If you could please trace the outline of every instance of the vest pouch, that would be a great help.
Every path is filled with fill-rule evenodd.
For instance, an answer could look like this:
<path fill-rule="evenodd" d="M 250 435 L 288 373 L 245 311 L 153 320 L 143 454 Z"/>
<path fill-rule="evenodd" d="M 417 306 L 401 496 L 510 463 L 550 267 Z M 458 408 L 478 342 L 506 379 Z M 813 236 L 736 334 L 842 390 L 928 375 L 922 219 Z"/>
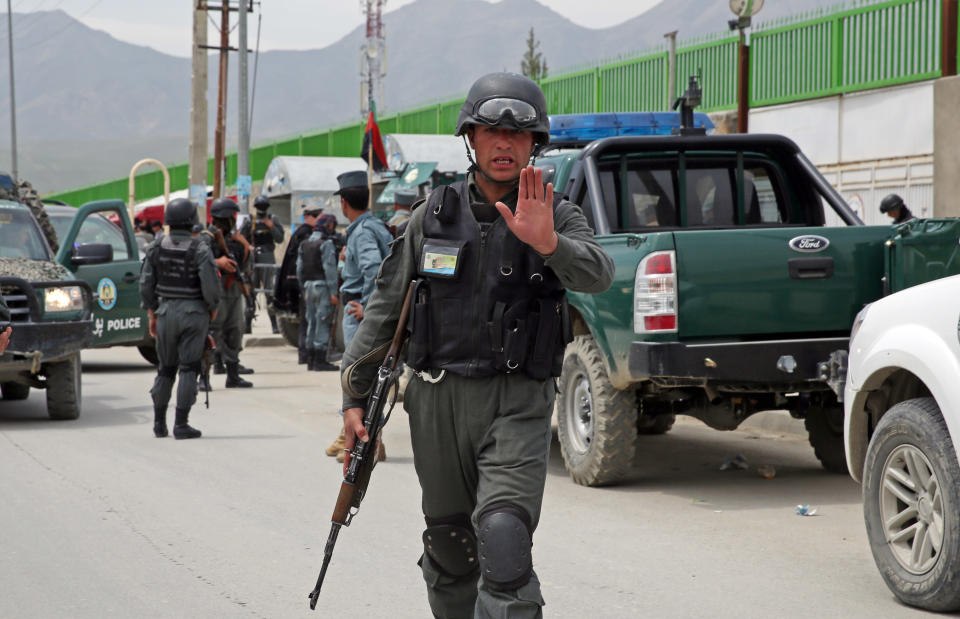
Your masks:
<path fill-rule="evenodd" d="M 407 364 L 417 371 L 429 368 L 430 336 L 429 307 L 429 288 L 426 282 L 421 279 L 416 286 L 415 292 L 407 327 L 410 334 L 406 349 Z"/>
<path fill-rule="evenodd" d="M 548 378 L 553 374 L 555 353 L 558 349 L 562 351 L 565 344 L 562 340 L 563 321 L 560 301 L 556 299 L 544 298 L 538 300 L 539 306 L 539 319 L 536 332 L 531 343 L 531 352 L 526 369 L 526 374 L 532 378 L 542 380 Z"/>
<path fill-rule="evenodd" d="M 422 243 L 418 268 L 419 274 L 427 277 L 456 280 L 459 276 L 462 269 L 465 240 L 429 238 L 425 237 Z"/>
<path fill-rule="evenodd" d="M 504 345 L 503 358 L 504 368 L 507 373 L 513 372 L 523 368 L 526 360 L 528 345 L 528 329 L 527 320 L 521 319 L 509 321 L 504 332 Z"/>

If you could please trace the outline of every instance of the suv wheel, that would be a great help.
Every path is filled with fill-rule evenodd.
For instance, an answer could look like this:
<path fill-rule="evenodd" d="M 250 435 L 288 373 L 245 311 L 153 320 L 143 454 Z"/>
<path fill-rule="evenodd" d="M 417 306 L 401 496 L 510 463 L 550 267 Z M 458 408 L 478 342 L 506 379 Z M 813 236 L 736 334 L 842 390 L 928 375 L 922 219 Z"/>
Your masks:
<path fill-rule="evenodd" d="M 936 402 L 931 397 L 903 401 L 891 408 L 881 419 L 870 441 L 865 461 L 863 495 L 866 529 L 874 559 L 888 587 L 903 603 L 935 611 L 951 611 L 960 609 L 960 470 L 951 438 Z"/>
<path fill-rule="evenodd" d="M 848 473 L 843 438 L 843 409 L 841 405 L 811 407 L 805 412 L 804 424 L 808 434 L 809 441 L 824 469 L 833 473 L 844 474 Z"/>
<path fill-rule="evenodd" d="M 23 400 L 29 398 L 30 389 L 30 385 L 14 382 L 5 382 L 0 384 L 0 392 L 2 392 L 3 399 L 12 401 L 17 400 Z"/>
<path fill-rule="evenodd" d="M 637 430 L 637 405 L 634 392 L 617 390 L 609 383 L 601 354 L 591 335 L 582 335 L 576 337 L 566 350 L 560 382 L 560 393 L 558 397 L 558 437 L 566 467 L 575 483 L 590 486 L 604 485 L 619 481 L 630 469 L 634 459 Z"/>
<path fill-rule="evenodd" d="M 155 366 L 159 365 L 159 360 L 156 348 L 154 345 L 141 345 L 136 347 L 145 361 Z"/>
<path fill-rule="evenodd" d="M 76 353 L 63 361 L 49 363 L 45 365 L 46 381 L 47 385 L 46 392 L 48 414 L 51 419 L 60 420 L 70 420 L 79 418 L 81 405 L 81 369 L 80 354 Z"/>

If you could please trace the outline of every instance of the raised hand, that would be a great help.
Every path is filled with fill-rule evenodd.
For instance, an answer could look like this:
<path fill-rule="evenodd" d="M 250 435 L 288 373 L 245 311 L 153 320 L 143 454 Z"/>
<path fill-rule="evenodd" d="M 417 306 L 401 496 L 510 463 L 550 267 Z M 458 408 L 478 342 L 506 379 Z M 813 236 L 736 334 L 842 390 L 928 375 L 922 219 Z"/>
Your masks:
<path fill-rule="evenodd" d="M 515 214 L 511 212 L 508 206 L 502 202 L 497 202 L 496 206 L 508 227 L 518 239 L 527 244 L 542 255 L 550 255 L 557 249 L 558 237 L 554 229 L 553 210 L 553 186 L 551 182 L 544 187 L 542 170 L 528 166 L 521 171 L 518 190 L 518 200 Z"/>

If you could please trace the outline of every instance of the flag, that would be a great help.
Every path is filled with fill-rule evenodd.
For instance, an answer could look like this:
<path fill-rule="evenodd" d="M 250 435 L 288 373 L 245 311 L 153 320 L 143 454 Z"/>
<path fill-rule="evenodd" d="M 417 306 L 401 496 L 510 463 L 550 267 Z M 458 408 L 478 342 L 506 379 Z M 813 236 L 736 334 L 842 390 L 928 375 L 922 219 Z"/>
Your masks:
<path fill-rule="evenodd" d="M 372 145 L 373 156 L 372 167 L 374 171 L 382 172 L 388 170 L 387 160 L 379 128 L 375 119 L 374 111 L 372 109 L 369 114 L 368 120 L 363 140 L 361 155 L 363 160 L 370 164 L 371 148 Z"/>

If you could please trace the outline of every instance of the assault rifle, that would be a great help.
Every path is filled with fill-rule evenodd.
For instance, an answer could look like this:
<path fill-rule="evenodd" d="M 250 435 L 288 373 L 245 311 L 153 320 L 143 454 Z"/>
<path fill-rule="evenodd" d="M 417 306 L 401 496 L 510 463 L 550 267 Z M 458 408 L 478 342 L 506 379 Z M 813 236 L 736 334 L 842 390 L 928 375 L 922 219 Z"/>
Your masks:
<path fill-rule="evenodd" d="M 239 285 L 242 293 L 245 297 L 249 297 L 249 290 L 242 268 L 242 261 L 232 253 L 226 243 L 223 232 L 218 228 L 214 227 L 214 237 L 222 253 L 233 261 L 236 266 L 236 272 L 225 274 L 225 288 L 230 288 L 235 280 Z"/>
<path fill-rule="evenodd" d="M 384 415 L 390 389 L 396 386 L 399 375 L 399 356 L 406 337 L 406 328 L 416 282 L 410 282 L 395 333 L 385 357 L 378 371 L 377 378 L 365 408 L 363 422 L 369 438 L 367 442 L 356 439 L 354 447 L 349 454 L 349 464 L 346 470 L 331 519 L 332 525 L 325 547 L 323 563 L 314 589 L 309 595 L 311 609 L 315 609 L 320 592 L 341 527 L 350 525 L 366 493 L 372 471 L 376 463 L 377 444 L 382 430 L 391 415 L 393 403 Z"/>
<path fill-rule="evenodd" d="M 202 384 L 206 388 L 202 389 L 205 393 L 205 408 L 209 409 L 209 393 L 211 389 L 210 380 L 210 371 L 212 363 L 211 357 L 216 351 L 216 344 L 212 333 L 208 332 L 205 337 L 204 342 L 204 348 L 201 361 L 201 374 Z"/>

